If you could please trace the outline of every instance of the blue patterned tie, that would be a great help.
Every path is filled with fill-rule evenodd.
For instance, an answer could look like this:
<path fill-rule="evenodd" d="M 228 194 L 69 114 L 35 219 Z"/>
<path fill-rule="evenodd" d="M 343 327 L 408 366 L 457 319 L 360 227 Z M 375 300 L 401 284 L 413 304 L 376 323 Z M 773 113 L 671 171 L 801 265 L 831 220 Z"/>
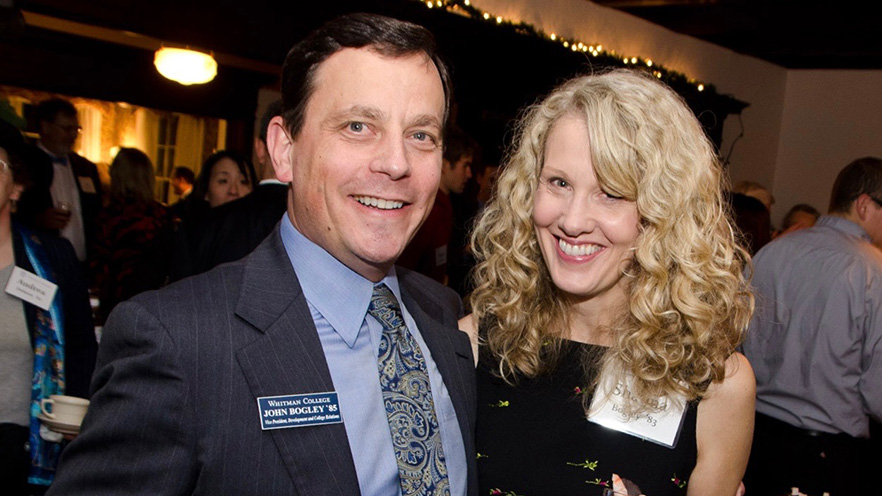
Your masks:
<path fill-rule="evenodd" d="M 449 495 L 449 484 L 439 425 L 435 410 L 423 353 L 404 322 L 396 297 L 385 284 L 378 284 L 374 289 L 368 312 L 382 324 L 383 330 L 380 341 L 378 364 L 383 397 L 399 470 L 401 488 L 403 496 L 418 495 Z"/>

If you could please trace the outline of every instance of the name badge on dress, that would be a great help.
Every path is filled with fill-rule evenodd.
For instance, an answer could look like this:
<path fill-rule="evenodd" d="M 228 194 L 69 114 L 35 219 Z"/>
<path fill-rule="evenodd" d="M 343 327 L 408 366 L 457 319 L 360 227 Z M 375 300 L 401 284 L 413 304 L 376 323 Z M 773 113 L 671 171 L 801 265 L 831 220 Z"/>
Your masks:
<path fill-rule="evenodd" d="M 78 176 L 78 180 L 80 185 L 80 189 L 81 189 L 83 193 L 92 194 L 96 194 L 97 192 L 94 182 L 92 178 L 87 176 Z"/>
<path fill-rule="evenodd" d="M 341 423 L 342 419 L 339 409 L 338 396 L 336 391 L 331 392 L 315 393 L 266 397 L 258 397 L 257 400 L 262 430 Z"/>
<path fill-rule="evenodd" d="M 38 307 L 44 310 L 49 310 L 57 290 L 57 285 L 30 272 L 17 266 L 13 269 L 5 289 L 6 293 L 21 299 Z"/>
<path fill-rule="evenodd" d="M 613 387 L 610 381 L 601 381 L 594 395 L 589 411 L 588 420 L 608 428 L 621 432 L 671 448 L 676 446 L 681 426 L 683 422 L 686 405 L 686 401 L 672 401 L 667 398 L 661 398 L 658 403 L 659 410 L 641 414 L 635 417 L 629 417 L 624 414 L 624 408 L 625 400 L 630 394 L 626 384 L 618 383 Z"/>

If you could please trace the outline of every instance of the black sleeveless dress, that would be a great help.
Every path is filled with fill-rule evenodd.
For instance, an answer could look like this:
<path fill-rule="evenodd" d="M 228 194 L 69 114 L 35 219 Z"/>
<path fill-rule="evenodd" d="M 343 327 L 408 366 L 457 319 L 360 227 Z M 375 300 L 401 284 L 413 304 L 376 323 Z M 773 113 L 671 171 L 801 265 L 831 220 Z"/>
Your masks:
<path fill-rule="evenodd" d="M 669 448 L 586 421 L 580 392 L 587 382 L 582 367 L 582 353 L 602 353 L 603 347 L 572 342 L 566 342 L 557 369 L 551 374 L 534 379 L 521 378 L 514 388 L 492 374 L 493 365 L 483 356 L 477 370 L 478 408 L 476 442 L 478 455 L 479 496 L 601 495 L 615 473 L 633 482 L 648 496 L 685 495 L 689 478 L 696 462 L 696 403 L 689 403 L 676 446 Z"/>

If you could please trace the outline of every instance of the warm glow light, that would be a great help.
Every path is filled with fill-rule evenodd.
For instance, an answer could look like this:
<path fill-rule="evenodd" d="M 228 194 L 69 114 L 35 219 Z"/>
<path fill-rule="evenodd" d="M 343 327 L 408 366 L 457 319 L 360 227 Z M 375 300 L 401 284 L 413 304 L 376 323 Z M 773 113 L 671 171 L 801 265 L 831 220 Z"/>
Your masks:
<path fill-rule="evenodd" d="M 653 63 L 651 60 L 647 59 L 646 62 L 646 63 L 648 67 L 652 67 Z"/>
<path fill-rule="evenodd" d="M 553 41 L 555 41 L 557 37 L 556 34 L 552 33 L 550 36 L 550 39 Z"/>
<path fill-rule="evenodd" d="M 703 91 L 705 87 L 704 86 L 703 84 L 699 84 L 697 88 L 699 92 Z"/>
<path fill-rule="evenodd" d="M 434 5 L 430 0 L 426 2 L 427 7 L 431 9 L 432 7 L 433 9 Z"/>
<path fill-rule="evenodd" d="M 497 24 L 501 24 L 503 20 L 504 19 L 500 16 L 496 17 L 496 20 Z"/>
<path fill-rule="evenodd" d="M 164 47 L 155 52 L 154 64 L 160 74 L 169 79 L 184 85 L 203 84 L 213 80 L 217 73 L 217 63 L 210 54 L 187 49 Z"/>
<path fill-rule="evenodd" d="M 637 63 L 637 59 L 636 57 L 632 57 L 630 61 L 632 64 L 636 64 Z"/>
<path fill-rule="evenodd" d="M 470 2 L 469 0 L 465 0 L 464 3 L 466 6 L 470 6 Z"/>
<path fill-rule="evenodd" d="M 485 12 L 483 15 L 483 18 L 486 20 L 490 18 L 490 14 Z"/>

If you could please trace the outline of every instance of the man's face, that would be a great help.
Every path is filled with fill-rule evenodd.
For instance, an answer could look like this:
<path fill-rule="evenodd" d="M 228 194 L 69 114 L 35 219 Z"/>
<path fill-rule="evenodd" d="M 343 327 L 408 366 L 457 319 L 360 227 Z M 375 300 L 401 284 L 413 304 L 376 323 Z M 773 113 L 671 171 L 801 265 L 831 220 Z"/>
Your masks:
<path fill-rule="evenodd" d="M 439 74 L 433 63 L 422 54 L 399 57 L 385 57 L 365 48 L 340 50 L 322 63 L 316 72 L 313 93 L 308 103 L 302 128 L 293 139 L 288 135 L 281 117 L 274 118 L 270 125 L 269 146 L 278 179 L 293 184 L 288 214 L 297 230 L 356 272 L 375 282 L 383 278 L 427 216 L 439 185 L 442 151 L 440 140 L 444 114 L 444 94 Z"/>
<path fill-rule="evenodd" d="M 174 177 L 171 179 L 171 183 L 173 190 L 176 195 L 180 195 L 184 193 L 190 186 L 188 182 L 181 177 Z"/>
<path fill-rule="evenodd" d="M 462 193 L 468 180 L 472 175 L 471 169 L 473 158 L 473 154 L 466 154 L 462 156 L 453 164 L 444 159 L 441 180 L 439 189 L 446 194 L 455 193 L 459 194 Z"/>
<path fill-rule="evenodd" d="M 48 150 L 54 154 L 60 156 L 68 154 L 72 151 L 80 130 L 78 119 L 76 115 L 68 115 L 63 113 L 59 113 L 52 122 L 41 122 L 41 132 L 40 137 L 41 141 Z"/>

